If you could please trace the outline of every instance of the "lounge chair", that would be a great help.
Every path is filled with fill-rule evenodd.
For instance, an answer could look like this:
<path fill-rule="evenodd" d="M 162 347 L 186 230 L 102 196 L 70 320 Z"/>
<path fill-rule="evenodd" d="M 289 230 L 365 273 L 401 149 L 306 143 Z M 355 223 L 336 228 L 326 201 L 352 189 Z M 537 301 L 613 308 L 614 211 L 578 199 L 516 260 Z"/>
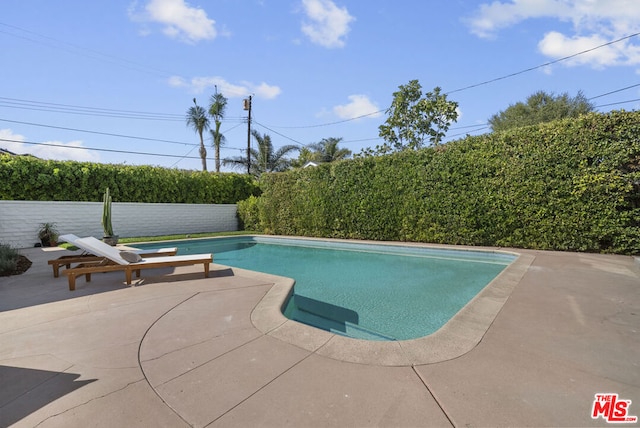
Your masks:
<path fill-rule="evenodd" d="M 57 259 L 49 260 L 47 264 L 52 265 L 54 277 L 59 277 L 60 266 L 65 266 L 68 270 L 73 263 L 80 263 L 101 261 L 103 257 L 90 253 L 85 250 L 82 254 L 61 256 Z M 163 256 L 174 256 L 177 252 L 177 247 L 169 247 L 167 248 L 153 249 L 145 250 L 132 248 L 127 250 L 139 254 L 143 258 Z M 73 234 L 60 235 L 58 240 L 67 242 L 79 248 L 75 243 L 80 238 Z"/>
<path fill-rule="evenodd" d="M 124 271 L 127 285 L 131 285 L 133 272 L 140 278 L 140 269 L 167 267 L 187 266 L 199 264 L 203 264 L 205 277 L 208 277 L 209 273 L 210 264 L 213 260 L 213 254 L 179 255 L 164 257 L 142 258 L 138 261 L 132 262 L 125 260 L 119 250 L 104 243 L 92 237 L 76 239 L 75 245 L 87 252 L 103 257 L 101 260 L 82 263 L 74 267 L 64 270 L 63 273 L 68 276 L 69 291 L 75 290 L 75 281 L 78 276 L 84 275 L 87 282 L 91 281 L 91 274 L 101 272 Z"/>

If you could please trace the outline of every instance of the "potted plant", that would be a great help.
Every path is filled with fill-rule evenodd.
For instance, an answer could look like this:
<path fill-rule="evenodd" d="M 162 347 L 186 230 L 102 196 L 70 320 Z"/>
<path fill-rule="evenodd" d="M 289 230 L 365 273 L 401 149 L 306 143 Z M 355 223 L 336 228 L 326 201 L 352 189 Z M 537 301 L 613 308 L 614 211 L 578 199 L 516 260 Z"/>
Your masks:
<path fill-rule="evenodd" d="M 113 246 L 117 245 L 118 239 L 118 235 L 114 235 L 113 230 L 111 216 L 112 211 L 111 210 L 112 199 L 108 187 L 107 187 L 103 197 L 103 208 L 102 223 L 104 231 L 103 242 Z"/>
<path fill-rule="evenodd" d="M 42 247 L 56 246 L 57 244 L 58 232 L 55 223 L 42 223 L 38 232 L 38 238 L 40 239 Z"/>

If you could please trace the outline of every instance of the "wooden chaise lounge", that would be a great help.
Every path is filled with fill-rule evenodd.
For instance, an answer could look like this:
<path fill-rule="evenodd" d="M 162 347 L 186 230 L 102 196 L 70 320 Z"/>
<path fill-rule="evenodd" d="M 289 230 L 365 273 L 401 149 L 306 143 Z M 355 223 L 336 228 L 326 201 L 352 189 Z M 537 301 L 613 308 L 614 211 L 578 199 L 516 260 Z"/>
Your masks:
<path fill-rule="evenodd" d="M 133 262 L 126 261 L 119 250 L 104 243 L 92 237 L 86 238 L 80 238 L 73 244 L 89 253 L 99 256 L 99 260 L 85 262 L 65 270 L 63 272 L 68 278 L 69 290 L 75 290 L 76 278 L 84 275 L 87 282 L 89 282 L 93 273 L 117 271 L 123 271 L 125 275 L 126 284 L 131 285 L 133 271 L 139 278 L 141 269 L 184 266 L 203 264 L 205 277 L 209 276 L 210 264 L 213 260 L 213 254 L 179 255 L 162 257 L 142 258 L 139 261 Z"/>
<path fill-rule="evenodd" d="M 84 250 L 84 254 L 71 255 L 67 255 L 48 261 L 48 265 L 52 265 L 54 277 L 59 277 L 60 266 L 64 266 L 68 269 L 75 263 L 98 262 L 104 259 L 104 257 L 93 254 Z M 164 256 L 172 256 L 177 254 L 177 247 L 167 247 L 169 248 L 151 249 L 147 250 L 131 248 L 126 250 L 139 254 L 144 258 Z M 69 243 L 77 247 L 76 241 L 81 238 L 73 234 L 67 234 L 59 236 L 60 241 Z"/>

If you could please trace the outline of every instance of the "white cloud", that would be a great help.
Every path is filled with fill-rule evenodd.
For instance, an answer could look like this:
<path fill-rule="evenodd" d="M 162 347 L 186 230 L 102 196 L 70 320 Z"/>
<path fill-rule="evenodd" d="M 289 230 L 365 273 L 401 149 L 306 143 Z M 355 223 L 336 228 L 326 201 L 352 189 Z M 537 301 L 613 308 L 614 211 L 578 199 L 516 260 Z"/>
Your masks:
<path fill-rule="evenodd" d="M 367 117 L 377 117 L 381 116 L 380 108 L 365 95 L 356 94 L 348 96 L 349 101 L 347 104 L 335 106 L 332 111 L 339 117 L 343 119 L 352 119 L 367 115 Z"/>
<path fill-rule="evenodd" d="M 0 129 L 0 147 L 17 154 L 30 154 L 43 159 L 72 160 L 78 161 L 99 162 L 99 156 L 91 151 L 84 149 L 82 141 L 73 141 L 66 143 L 58 141 L 47 141 L 36 144 L 28 144 L 24 142 L 26 138 L 19 134 L 14 134 L 11 129 Z"/>
<path fill-rule="evenodd" d="M 163 24 L 163 33 L 168 36 L 189 43 L 193 43 L 203 40 L 209 40 L 214 39 L 217 35 L 214 20 L 210 19 L 204 9 L 192 7 L 183 0 L 150 0 L 141 11 L 136 10 L 138 4 L 134 2 L 129 9 L 129 16 L 132 20 L 145 23 L 148 22 Z M 147 34 L 150 32 L 148 28 L 142 28 L 142 34 Z"/>
<path fill-rule="evenodd" d="M 604 44 L 640 31 L 640 0 L 509 0 L 483 4 L 467 22 L 472 33 L 485 38 L 495 37 L 500 30 L 530 19 L 543 18 L 572 23 L 572 29 L 567 35 L 555 30 L 545 34 L 538 44 L 540 52 L 553 59 L 559 59 Z M 564 63 L 566 65 L 588 64 L 598 68 L 615 65 L 633 65 L 640 64 L 640 44 L 632 44 L 636 39 L 628 39 L 579 56 Z"/>
<path fill-rule="evenodd" d="M 556 31 L 547 33 L 538 45 L 540 52 L 549 57 L 554 58 L 562 58 L 573 55 L 578 52 L 582 52 L 607 43 L 609 41 L 598 35 L 593 35 L 584 37 L 578 36 L 568 37 Z M 574 57 L 567 60 L 566 65 L 577 65 L 586 64 L 591 65 L 596 68 L 601 68 L 608 65 L 618 65 L 626 62 L 624 50 L 625 45 L 616 46 L 616 44 L 611 44 Z"/>
<path fill-rule="evenodd" d="M 355 18 L 350 15 L 346 7 L 340 8 L 332 0 L 302 0 L 302 4 L 307 21 L 303 23 L 301 28 L 303 33 L 308 36 L 313 43 L 329 48 L 343 47 L 345 43 L 344 39 L 350 30 L 349 25 Z"/>
<path fill-rule="evenodd" d="M 257 84 L 244 81 L 239 84 L 233 84 L 218 76 L 193 77 L 190 81 L 178 76 L 172 76 L 166 81 L 169 85 L 174 87 L 187 88 L 192 94 L 199 94 L 209 90 L 213 90 L 217 86 L 218 91 L 228 98 L 238 98 L 253 95 L 265 99 L 272 99 L 280 95 L 281 90 L 278 86 L 270 85 L 264 82 Z"/>
<path fill-rule="evenodd" d="M 272 99 L 277 97 L 281 93 L 281 89 L 277 86 L 268 85 L 267 83 L 263 82 L 257 86 L 249 84 L 253 87 L 253 92 L 259 97 L 266 99 Z"/>
<path fill-rule="evenodd" d="M 185 87 L 189 85 L 188 83 L 183 77 L 179 76 L 171 76 L 167 81 L 167 82 L 170 86 L 177 87 Z"/>
<path fill-rule="evenodd" d="M 568 7 L 572 0 L 512 0 L 506 2 L 494 1 L 493 3 L 480 5 L 478 12 L 471 18 L 467 20 L 472 32 L 480 37 L 493 37 L 498 30 L 514 25 L 527 19 L 546 17 L 556 17 L 565 20 L 572 10 Z"/>

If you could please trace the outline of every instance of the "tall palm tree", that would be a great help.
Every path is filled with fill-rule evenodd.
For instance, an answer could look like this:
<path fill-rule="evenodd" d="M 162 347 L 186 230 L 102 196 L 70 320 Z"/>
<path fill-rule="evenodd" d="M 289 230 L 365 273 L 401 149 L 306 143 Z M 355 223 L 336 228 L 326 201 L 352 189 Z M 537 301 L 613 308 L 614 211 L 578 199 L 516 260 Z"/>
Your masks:
<path fill-rule="evenodd" d="M 186 122 L 188 127 L 192 127 L 198 134 L 200 138 L 200 149 L 199 151 L 202 162 L 203 171 L 207 171 L 206 157 L 207 155 L 206 149 L 204 145 L 203 134 L 204 131 L 209 129 L 209 120 L 203 107 L 197 105 L 195 97 L 193 100 L 194 106 L 189 108 L 186 115 Z"/>
<path fill-rule="evenodd" d="M 212 144 L 215 150 L 215 164 L 216 172 L 220 172 L 221 159 L 220 158 L 220 147 L 222 147 L 226 141 L 226 137 L 221 133 L 216 134 L 215 128 L 209 130 L 211 136 Z"/>
<path fill-rule="evenodd" d="M 344 148 L 338 148 L 338 144 L 341 142 L 342 138 L 335 138 L 323 138 L 320 142 L 309 145 L 309 148 L 314 151 L 313 156 L 314 160 L 321 162 L 332 162 L 345 159 L 352 154 L 351 150 Z"/>
<path fill-rule="evenodd" d="M 211 131 L 213 139 L 213 144 L 215 151 L 215 162 L 216 172 L 220 172 L 220 147 L 224 141 L 224 137 L 220 132 L 221 122 L 225 114 L 227 103 L 227 98 L 220 93 L 218 93 L 216 87 L 216 93 L 210 97 L 209 115 L 214 119 L 215 125 L 215 129 Z"/>
<path fill-rule="evenodd" d="M 257 149 L 253 148 L 250 151 L 251 160 L 250 173 L 258 178 L 263 172 L 281 172 L 291 168 L 291 160 L 285 157 L 291 152 L 299 150 L 299 147 L 292 145 L 286 145 L 275 151 L 270 136 L 266 134 L 262 135 L 254 129 L 251 133 L 256 140 L 258 147 Z M 247 168 L 247 158 L 240 156 L 223 160 L 223 165 L 238 169 Z"/>

